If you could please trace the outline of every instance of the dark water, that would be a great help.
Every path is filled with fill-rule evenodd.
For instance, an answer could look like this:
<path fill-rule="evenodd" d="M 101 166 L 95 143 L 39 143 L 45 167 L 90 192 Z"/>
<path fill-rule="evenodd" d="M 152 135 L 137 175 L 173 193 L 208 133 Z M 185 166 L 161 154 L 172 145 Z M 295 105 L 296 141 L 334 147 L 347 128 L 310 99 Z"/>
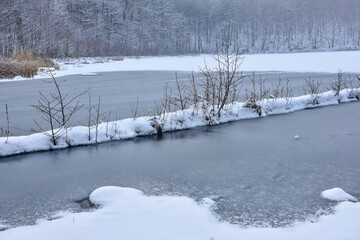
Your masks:
<path fill-rule="evenodd" d="M 218 207 L 216 212 L 220 218 L 246 225 L 248 224 L 277 226 L 313 217 L 330 207 L 332 203 L 320 197 L 320 191 L 334 187 L 340 187 L 356 197 L 360 197 L 360 103 L 345 104 L 252 120 L 240 121 L 213 127 L 207 127 L 166 134 L 160 139 L 155 136 L 102 144 L 95 146 L 79 147 L 66 150 L 29 154 L 0 159 L 0 219 L 10 225 L 30 224 L 40 217 L 46 217 L 59 210 L 71 209 L 75 211 L 82 210 L 79 204 L 75 202 L 88 196 L 90 192 L 99 187 L 109 185 L 138 188 L 148 194 L 175 194 L 188 196 L 197 200 L 211 196 L 216 202 Z M 299 135 L 301 139 L 295 140 L 294 135 Z"/>

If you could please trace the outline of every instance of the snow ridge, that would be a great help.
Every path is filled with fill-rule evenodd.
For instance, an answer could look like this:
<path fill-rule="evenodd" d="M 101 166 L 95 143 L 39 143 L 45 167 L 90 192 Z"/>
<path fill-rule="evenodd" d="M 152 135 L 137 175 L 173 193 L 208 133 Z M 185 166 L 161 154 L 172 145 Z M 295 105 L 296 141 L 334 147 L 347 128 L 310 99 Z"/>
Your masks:
<path fill-rule="evenodd" d="M 282 98 L 276 99 L 267 99 L 254 103 L 262 108 L 260 114 L 258 109 L 253 108 L 242 102 L 235 102 L 226 105 L 221 113 L 221 117 L 217 117 L 213 116 L 210 109 L 205 109 L 198 106 L 193 106 L 188 109 L 168 113 L 164 113 L 159 116 L 145 116 L 134 119 L 130 118 L 111 122 L 104 122 L 99 124 L 98 129 L 98 133 L 95 132 L 96 127 L 91 127 L 90 136 L 88 127 L 84 126 L 78 126 L 62 130 L 54 146 L 51 140 L 50 132 L 33 134 L 25 136 L 3 137 L 0 138 L 0 157 L 39 151 L 43 151 L 66 148 L 71 146 L 75 146 L 93 144 L 104 142 L 134 138 L 138 136 L 142 136 L 158 134 L 165 132 L 181 130 L 210 125 L 215 125 L 239 120 L 270 116 L 271 115 L 289 113 L 300 110 L 360 100 L 360 88 L 355 89 L 343 89 L 337 97 L 333 91 L 325 92 L 317 96 L 311 95 L 307 95 L 296 97 L 289 99 Z"/>

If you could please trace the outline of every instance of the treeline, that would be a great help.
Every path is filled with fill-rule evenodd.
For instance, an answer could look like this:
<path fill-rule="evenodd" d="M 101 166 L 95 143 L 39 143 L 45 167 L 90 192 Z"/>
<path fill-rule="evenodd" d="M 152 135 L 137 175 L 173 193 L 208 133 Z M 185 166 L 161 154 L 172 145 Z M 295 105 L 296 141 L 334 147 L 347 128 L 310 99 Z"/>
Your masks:
<path fill-rule="evenodd" d="M 360 49 L 360 0 L 0 0 L 0 56 L 9 56 L 25 50 L 41 56 L 53 57 L 74 56 L 137 55 L 165 55 L 199 53 L 215 53 L 216 45 L 224 36 L 245 52 L 277 52 L 348 49 Z"/>

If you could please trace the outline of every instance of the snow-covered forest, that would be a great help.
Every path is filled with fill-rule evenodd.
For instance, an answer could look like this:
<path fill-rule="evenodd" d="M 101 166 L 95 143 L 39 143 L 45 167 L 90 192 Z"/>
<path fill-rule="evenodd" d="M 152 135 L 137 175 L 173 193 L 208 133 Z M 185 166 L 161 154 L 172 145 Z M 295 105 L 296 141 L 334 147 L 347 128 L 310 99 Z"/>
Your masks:
<path fill-rule="evenodd" d="M 0 17 L 0 56 L 9 56 L 23 50 L 31 51 L 35 54 L 51 57 L 76 56 L 133 55 L 171 55 L 195 53 L 214 53 L 217 44 L 224 36 L 229 37 L 243 52 L 277 52 L 352 49 L 360 49 L 360 0 L 305 0 L 301 1 L 291 0 L 191 0 L 30 0 L 1 0 Z"/>

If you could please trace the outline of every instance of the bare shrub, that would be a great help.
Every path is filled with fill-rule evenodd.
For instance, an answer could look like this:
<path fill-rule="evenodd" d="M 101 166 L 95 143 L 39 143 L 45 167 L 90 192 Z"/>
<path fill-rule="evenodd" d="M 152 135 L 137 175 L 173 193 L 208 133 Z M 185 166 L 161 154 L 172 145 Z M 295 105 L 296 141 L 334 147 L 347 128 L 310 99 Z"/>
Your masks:
<path fill-rule="evenodd" d="M 351 92 L 349 94 L 349 98 L 354 99 L 360 100 L 360 95 L 358 91 L 355 91 L 355 88 L 360 88 L 360 77 L 356 76 L 355 78 L 349 74 L 346 80 L 346 83 L 348 87 L 349 85 Z"/>
<path fill-rule="evenodd" d="M 283 83 L 281 78 L 279 76 L 279 80 L 274 84 L 273 82 L 271 85 L 271 91 L 270 98 L 275 99 L 283 97 L 284 93 L 283 91 L 284 91 Z"/>
<path fill-rule="evenodd" d="M 92 138 L 91 137 L 92 129 L 95 129 L 95 141 L 97 144 L 98 140 L 98 134 L 100 129 L 99 127 L 100 123 L 104 120 L 104 115 L 101 111 L 101 98 L 99 95 L 97 104 L 95 105 L 92 104 L 91 96 L 89 93 L 88 100 L 89 98 L 88 103 L 87 109 L 88 113 L 87 122 L 88 139 L 90 142 Z"/>
<path fill-rule="evenodd" d="M 329 91 L 330 90 L 334 91 L 335 95 L 335 96 L 339 96 L 340 92 L 343 88 L 346 88 L 346 82 L 344 78 L 344 74 L 340 69 L 339 71 L 336 78 L 330 81 L 330 87 Z"/>
<path fill-rule="evenodd" d="M 171 104 L 175 106 L 177 108 L 181 110 L 185 110 L 187 108 L 188 104 L 188 97 L 187 99 L 188 92 L 188 88 L 183 81 L 179 80 L 178 77 L 177 72 L 175 75 L 176 90 L 172 95 L 171 100 Z"/>
<path fill-rule="evenodd" d="M 319 104 L 318 100 L 321 95 L 320 91 L 320 87 L 322 83 L 322 81 L 316 80 L 316 81 L 310 78 L 312 77 L 309 77 L 305 79 L 305 83 L 306 83 L 304 87 L 303 88 L 305 94 L 307 94 L 311 95 L 312 100 L 312 104 L 315 105 Z"/>
<path fill-rule="evenodd" d="M 106 137 L 110 136 L 108 135 L 109 125 L 109 124 L 111 116 L 111 110 L 110 110 L 107 116 L 105 122 L 106 120 Z"/>
<path fill-rule="evenodd" d="M 291 105 L 291 101 L 293 96 L 293 91 L 290 85 L 290 81 L 288 78 L 285 83 L 283 81 L 280 77 L 278 81 L 278 82 L 270 84 L 272 85 L 270 92 L 272 93 L 269 96 L 270 98 L 275 99 L 281 98 L 286 100 L 286 107 L 288 107 Z"/>
<path fill-rule="evenodd" d="M 191 82 L 191 87 L 189 91 L 189 101 L 196 106 L 198 105 L 198 104 L 201 100 L 201 96 L 199 96 L 198 92 L 198 88 L 196 82 L 194 74 L 194 72 L 193 71 L 190 77 L 189 75 L 190 84 Z"/>
<path fill-rule="evenodd" d="M 139 115 L 139 98 L 137 98 L 136 104 L 131 106 L 131 110 L 132 114 L 134 120 L 136 120 L 136 119 Z"/>
<path fill-rule="evenodd" d="M 5 143 L 9 142 L 8 141 L 8 139 L 10 135 L 10 126 L 9 115 L 8 106 L 9 105 L 5 104 L 5 108 L 6 120 L 6 128 L 0 128 L 1 136 L 5 136 L 6 138 Z"/>
<path fill-rule="evenodd" d="M 291 86 L 290 85 L 290 81 L 291 80 L 287 79 L 284 89 L 283 94 L 285 94 L 281 97 L 285 98 L 286 102 L 286 107 L 289 108 L 290 108 L 291 103 L 292 101 L 293 95 L 293 91 Z"/>
<path fill-rule="evenodd" d="M 116 136 L 114 135 L 120 134 L 119 131 L 120 127 L 118 123 L 118 116 L 116 112 L 115 121 L 113 124 L 113 127 L 114 131 L 113 135 L 110 136 L 111 140 L 112 139 Z"/>
<path fill-rule="evenodd" d="M 97 144 L 98 140 L 99 126 L 99 124 L 103 121 L 101 120 L 100 120 L 103 115 L 100 111 L 101 107 L 101 98 L 99 95 L 98 100 L 97 106 L 96 104 L 94 107 L 95 113 L 94 117 L 95 123 L 95 141 Z"/>
<path fill-rule="evenodd" d="M 262 113 L 262 103 L 265 99 L 269 97 L 270 93 L 270 89 L 266 87 L 266 82 L 265 78 L 264 81 L 261 76 L 261 74 L 257 79 L 255 72 L 252 73 L 252 74 L 248 76 L 250 80 L 252 88 L 250 89 L 245 88 L 245 99 L 246 101 L 243 107 L 248 108 L 254 109 L 258 114 L 260 117 Z"/>

